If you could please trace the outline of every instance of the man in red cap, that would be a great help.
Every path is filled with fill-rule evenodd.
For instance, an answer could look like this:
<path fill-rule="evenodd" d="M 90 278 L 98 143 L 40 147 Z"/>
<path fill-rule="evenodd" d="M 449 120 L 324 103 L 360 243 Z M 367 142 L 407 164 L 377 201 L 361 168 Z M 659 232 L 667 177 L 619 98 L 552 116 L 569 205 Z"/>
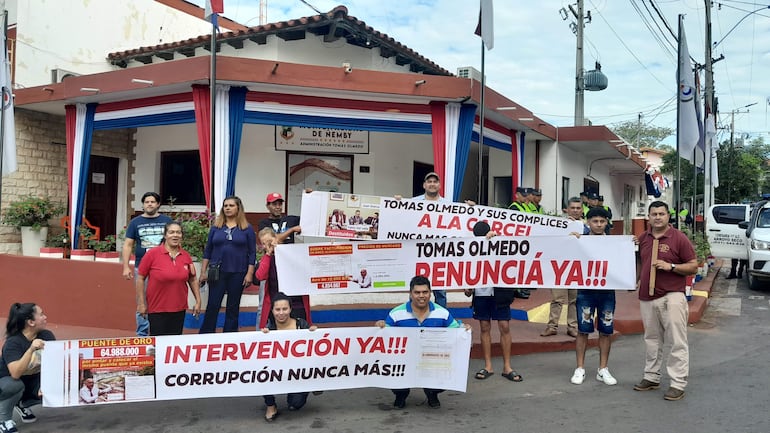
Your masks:
<path fill-rule="evenodd" d="M 269 212 L 269 217 L 264 219 L 259 222 L 258 231 L 268 227 L 273 229 L 277 235 L 286 232 L 291 232 L 286 238 L 284 243 L 294 243 L 294 234 L 298 230 L 300 221 L 298 216 L 290 215 L 283 215 L 284 200 L 281 193 L 273 192 L 266 195 L 266 206 Z"/>

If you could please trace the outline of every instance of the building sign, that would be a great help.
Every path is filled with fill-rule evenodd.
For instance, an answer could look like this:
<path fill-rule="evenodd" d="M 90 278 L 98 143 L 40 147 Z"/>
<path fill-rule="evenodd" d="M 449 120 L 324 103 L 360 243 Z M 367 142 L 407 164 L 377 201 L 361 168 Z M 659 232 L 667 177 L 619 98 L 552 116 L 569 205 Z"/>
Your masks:
<path fill-rule="evenodd" d="M 310 152 L 317 153 L 321 152 L 330 153 L 344 153 L 365 154 L 369 153 L 369 132 L 356 130 L 300 127 L 294 126 L 275 126 L 276 150 Z"/>

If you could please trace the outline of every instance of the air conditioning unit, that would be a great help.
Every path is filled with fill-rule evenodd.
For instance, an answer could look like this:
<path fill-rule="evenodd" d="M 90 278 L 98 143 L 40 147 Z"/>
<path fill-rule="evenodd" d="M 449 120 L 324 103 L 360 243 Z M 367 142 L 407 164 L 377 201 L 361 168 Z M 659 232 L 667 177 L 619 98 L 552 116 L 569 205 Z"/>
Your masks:
<path fill-rule="evenodd" d="M 457 76 L 461 78 L 467 78 L 474 79 L 480 82 L 481 80 L 481 72 L 473 67 L 469 66 L 464 67 L 457 67 Z"/>
<path fill-rule="evenodd" d="M 52 69 L 51 74 L 51 83 L 59 83 L 67 78 L 80 76 L 80 74 L 62 69 Z"/>

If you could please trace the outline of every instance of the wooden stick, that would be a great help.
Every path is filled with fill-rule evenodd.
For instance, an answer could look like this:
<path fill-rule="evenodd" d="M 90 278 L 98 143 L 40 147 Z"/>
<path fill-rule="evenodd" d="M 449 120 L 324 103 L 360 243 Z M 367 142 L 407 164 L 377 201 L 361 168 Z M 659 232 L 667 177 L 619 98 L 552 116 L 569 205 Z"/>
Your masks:
<path fill-rule="evenodd" d="M 649 283 L 649 296 L 654 296 L 655 287 L 656 281 L 656 266 L 655 264 L 658 259 L 659 240 L 654 238 L 652 248 L 652 254 L 650 274 Z"/>

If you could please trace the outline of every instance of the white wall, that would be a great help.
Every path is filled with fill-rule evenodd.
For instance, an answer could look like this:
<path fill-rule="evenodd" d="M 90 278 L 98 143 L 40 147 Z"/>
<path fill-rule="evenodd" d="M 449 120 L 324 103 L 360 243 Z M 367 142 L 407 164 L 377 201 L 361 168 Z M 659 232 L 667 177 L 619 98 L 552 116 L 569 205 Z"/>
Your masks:
<path fill-rule="evenodd" d="M 17 40 L 16 47 L 16 83 L 27 88 L 51 83 L 51 70 L 58 68 L 82 74 L 89 74 L 118 69 L 110 65 L 106 59 L 109 53 L 146 46 L 177 41 L 209 33 L 211 28 L 209 23 L 151 0 L 112 1 L 56 0 L 23 0 L 16 3 Z"/>
<path fill-rule="evenodd" d="M 286 41 L 274 35 L 268 35 L 266 44 L 260 45 L 245 39 L 243 48 L 237 49 L 227 44 L 222 44 L 218 55 L 232 57 L 267 60 L 302 64 L 337 67 L 342 67 L 343 62 L 350 63 L 354 74 L 356 69 L 362 69 L 406 73 L 410 72 L 409 65 L 396 65 L 395 56 L 388 58 L 381 57 L 379 48 L 369 49 L 348 44 L 343 37 L 333 43 L 323 43 L 323 36 L 317 36 L 307 32 L 305 39 Z M 195 56 L 208 56 L 209 52 L 202 48 L 197 48 Z M 130 62 L 128 67 L 140 67 L 145 65 L 139 62 Z M 174 60 L 186 58 L 184 55 L 176 54 Z M 163 60 L 155 58 L 154 61 L 162 62 Z"/>
<path fill-rule="evenodd" d="M 414 161 L 431 164 L 433 159 L 430 135 L 418 135 L 370 132 L 370 151 L 368 155 L 354 154 L 353 179 L 354 190 L 357 194 L 391 196 L 397 194 L 411 196 Z M 265 212 L 264 197 L 272 191 L 284 192 L 287 180 L 286 169 L 286 152 L 275 150 L 273 126 L 246 124 L 244 128 L 236 179 L 236 194 L 242 199 L 246 212 Z M 133 197 L 140 197 L 145 191 L 159 191 L 160 155 L 162 151 L 197 150 L 197 133 L 194 124 L 138 128 L 136 136 L 137 143 L 134 180 L 135 186 L 131 193 Z M 360 173 L 359 168 L 362 164 L 370 167 L 370 173 Z M 183 210 L 202 211 L 204 206 L 196 207 L 183 207 Z M 132 206 L 133 210 L 142 210 L 136 199 Z"/>

